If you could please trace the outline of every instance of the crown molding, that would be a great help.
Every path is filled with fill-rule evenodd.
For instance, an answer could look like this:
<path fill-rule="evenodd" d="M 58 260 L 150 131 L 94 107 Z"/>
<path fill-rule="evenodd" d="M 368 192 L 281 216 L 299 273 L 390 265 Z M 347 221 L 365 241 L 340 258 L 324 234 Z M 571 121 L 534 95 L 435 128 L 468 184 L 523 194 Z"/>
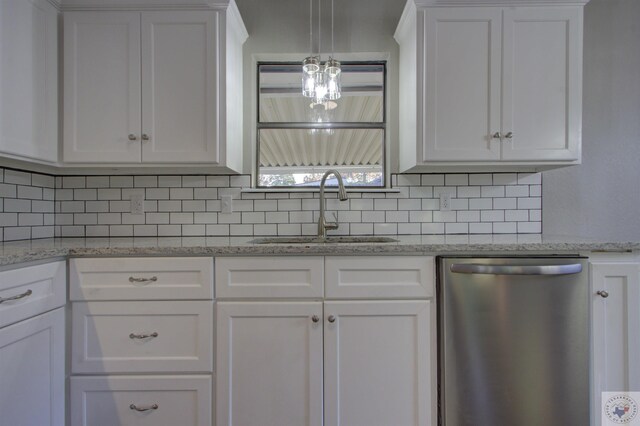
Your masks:
<path fill-rule="evenodd" d="M 142 11 L 147 10 L 227 10 L 234 3 L 233 0 L 50 0 L 48 1 L 58 2 L 61 10 L 66 11 L 117 10 L 123 11 L 132 10 Z"/>
<path fill-rule="evenodd" d="M 583 6 L 591 0 L 409 0 L 409 2 L 414 2 L 417 7 L 437 7 L 466 6 L 464 7 L 475 6 L 483 7 L 492 6 L 498 6 L 502 7 L 509 6 Z"/>

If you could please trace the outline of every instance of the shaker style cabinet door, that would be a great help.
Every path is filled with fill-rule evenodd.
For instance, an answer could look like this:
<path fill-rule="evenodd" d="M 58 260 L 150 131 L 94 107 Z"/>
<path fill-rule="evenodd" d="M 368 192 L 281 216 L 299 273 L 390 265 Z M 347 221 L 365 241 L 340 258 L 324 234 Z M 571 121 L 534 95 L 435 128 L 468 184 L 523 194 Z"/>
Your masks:
<path fill-rule="evenodd" d="M 592 407 L 594 418 L 593 426 L 601 426 L 601 392 L 640 391 L 640 320 L 640 264 L 633 262 L 591 262 L 590 269 L 593 303 L 592 317 L 593 391 Z"/>
<path fill-rule="evenodd" d="M 65 426 L 65 318 L 64 307 L 35 317 L 0 329 L 0 424 L 10 426 L 32 426 Z"/>
<path fill-rule="evenodd" d="M 140 12 L 105 12 L 64 12 L 64 105 L 63 162 L 109 163 L 138 163 L 141 159 L 141 69 L 140 46 Z"/>
<path fill-rule="evenodd" d="M 435 344 L 435 313 L 430 301 L 391 301 L 325 302 L 324 308 L 325 348 L 324 356 L 325 426 L 366 425 L 428 426 L 436 424 L 435 394 L 435 378 L 431 373 L 436 371 Z"/>
<path fill-rule="evenodd" d="M 531 161 L 580 160 L 581 131 L 582 89 L 582 7 L 564 7 L 530 8 L 504 8 L 503 38 L 502 121 L 502 159 L 508 161 Z"/>
<path fill-rule="evenodd" d="M 198 162 L 217 163 L 219 159 L 218 140 L 219 127 L 216 85 L 219 75 L 218 64 L 218 11 L 174 11 L 170 12 L 142 12 L 142 158 L 144 162 L 163 163 Z"/>
<path fill-rule="evenodd" d="M 424 89 L 423 161 L 483 161 L 500 159 L 500 140 L 491 136 L 500 129 L 500 94 L 501 8 L 475 7 L 471 8 L 432 8 L 424 11 Z"/>
<path fill-rule="evenodd" d="M 217 307 L 216 410 L 217 426 L 323 426 L 322 409 L 322 357 L 323 327 L 321 302 L 218 302 Z"/>

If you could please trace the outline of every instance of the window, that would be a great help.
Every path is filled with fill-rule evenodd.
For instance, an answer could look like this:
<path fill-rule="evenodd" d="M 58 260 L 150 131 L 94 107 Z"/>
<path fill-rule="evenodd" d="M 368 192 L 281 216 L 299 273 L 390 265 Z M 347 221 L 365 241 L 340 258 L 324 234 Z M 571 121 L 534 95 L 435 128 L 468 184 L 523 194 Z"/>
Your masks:
<path fill-rule="evenodd" d="M 258 68 L 257 175 L 256 187 L 309 187 L 318 186 L 322 176 L 328 169 L 337 169 L 348 187 L 385 187 L 385 88 L 386 62 L 342 62 L 342 95 L 340 99 L 315 105 L 301 94 L 301 63 L 272 63 L 260 62 Z M 327 186 L 337 185 L 336 178 L 327 179 Z"/>

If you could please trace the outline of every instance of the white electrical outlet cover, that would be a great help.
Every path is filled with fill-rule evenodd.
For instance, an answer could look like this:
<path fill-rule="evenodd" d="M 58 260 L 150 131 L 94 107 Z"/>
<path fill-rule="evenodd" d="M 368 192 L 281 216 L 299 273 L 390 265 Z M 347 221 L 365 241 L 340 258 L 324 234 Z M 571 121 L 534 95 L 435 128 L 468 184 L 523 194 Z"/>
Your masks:
<path fill-rule="evenodd" d="M 221 213 L 224 214 L 231 214 L 233 211 L 233 207 L 232 198 L 230 195 L 226 195 L 221 197 Z"/>
<path fill-rule="evenodd" d="M 139 215 L 144 214 L 144 198 L 142 194 L 132 194 L 130 198 L 130 210 L 131 214 Z"/>

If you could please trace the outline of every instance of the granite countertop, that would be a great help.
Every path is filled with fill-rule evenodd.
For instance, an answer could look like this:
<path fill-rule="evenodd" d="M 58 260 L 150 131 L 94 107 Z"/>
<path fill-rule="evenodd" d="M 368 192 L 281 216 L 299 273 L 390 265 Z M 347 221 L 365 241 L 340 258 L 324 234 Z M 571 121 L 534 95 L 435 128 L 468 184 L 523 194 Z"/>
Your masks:
<path fill-rule="evenodd" d="M 640 250 L 640 241 L 615 241 L 588 239 L 568 236 L 552 236 L 536 234 L 522 235 L 450 235 L 392 236 L 400 241 L 392 243 L 363 243 L 279 244 L 255 244 L 251 242 L 255 237 L 156 237 L 118 238 L 63 238 L 17 241 L 0 244 L 0 266 L 26 262 L 70 256 L 84 257 L 113 256 L 218 256 L 241 255 L 357 255 L 380 254 L 469 254 L 492 253 L 522 255 L 538 253 L 559 254 L 593 251 L 608 251 L 615 252 Z"/>

